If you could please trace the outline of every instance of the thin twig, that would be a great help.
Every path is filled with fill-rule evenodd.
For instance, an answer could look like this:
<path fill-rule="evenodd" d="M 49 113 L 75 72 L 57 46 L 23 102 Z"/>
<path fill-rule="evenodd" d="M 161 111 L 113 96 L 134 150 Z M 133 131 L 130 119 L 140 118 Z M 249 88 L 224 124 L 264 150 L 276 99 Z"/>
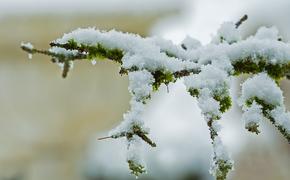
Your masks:
<path fill-rule="evenodd" d="M 242 23 L 248 19 L 248 17 L 249 16 L 245 15 L 235 24 L 237 29 L 238 27 L 239 29 L 239 27 Z"/>
<path fill-rule="evenodd" d="M 105 137 L 97 138 L 97 140 L 101 140 L 113 138 L 110 136 Z"/>

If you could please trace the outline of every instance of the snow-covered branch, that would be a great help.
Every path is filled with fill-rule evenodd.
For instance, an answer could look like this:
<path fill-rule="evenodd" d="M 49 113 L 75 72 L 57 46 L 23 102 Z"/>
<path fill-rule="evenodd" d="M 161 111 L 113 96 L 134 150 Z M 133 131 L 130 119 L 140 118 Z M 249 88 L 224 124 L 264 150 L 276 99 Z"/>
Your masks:
<path fill-rule="evenodd" d="M 47 50 L 38 50 L 29 43 L 23 43 L 20 47 L 31 55 L 37 53 L 52 56 L 52 62 L 59 64 L 63 70 L 62 74 L 65 78 L 75 60 L 90 60 L 94 65 L 97 59 L 106 59 L 116 62 L 120 65 L 120 74 L 127 74 L 129 78 L 129 90 L 132 96 L 130 104 L 132 108 L 124 116 L 123 121 L 120 125 L 110 132 L 109 136 L 101 139 L 126 137 L 128 144 L 128 152 L 127 161 L 132 174 L 138 176 L 146 171 L 138 149 L 141 139 L 153 147 L 157 146 L 149 137 L 149 131 L 142 118 L 144 107 L 154 91 L 158 90 L 162 84 L 174 83 L 177 79 L 184 78 L 184 83 L 192 97 L 197 98 L 199 106 L 209 128 L 213 147 L 213 158 L 210 172 L 219 180 L 226 179 L 228 173 L 233 167 L 233 162 L 226 151 L 219 134 L 220 128 L 219 122 L 223 115 L 232 105 L 232 101 L 229 91 L 231 77 L 243 74 L 250 74 L 254 76 L 245 81 L 242 86 L 242 95 L 239 102 L 244 112 L 242 118 L 245 122 L 245 128 L 252 132 L 259 133 L 259 122 L 264 119 L 269 119 L 290 144 L 290 115 L 284 106 L 282 92 L 278 86 L 280 80 L 290 76 L 290 44 L 282 41 L 275 27 L 261 27 L 254 36 L 242 39 L 238 28 L 248 18 L 245 16 L 236 23 L 230 22 L 223 23 L 209 44 L 203 45 L 197 40 L 189 36 L 180 44 L 174 44 L 170 41 L 155 37 L 144 38 L 134 34 L 118 32 L 114 30 L 108 31 L 101 31 L 94 28 L 78 29 L 50 43 L 51 48 Z"/>

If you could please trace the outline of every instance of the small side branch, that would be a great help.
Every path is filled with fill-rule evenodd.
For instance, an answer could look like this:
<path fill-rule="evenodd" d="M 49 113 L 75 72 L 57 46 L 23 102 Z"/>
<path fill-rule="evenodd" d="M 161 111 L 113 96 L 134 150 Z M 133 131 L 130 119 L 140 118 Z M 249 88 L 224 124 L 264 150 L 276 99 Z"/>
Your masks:
<path fill-rule="evenodd" d="M 144 141 L 150 145 L 151 147 L 155 147 L 157 146 L 156 143 L 151 140 L 147 135 L 148 133 L 141 130 L 142 129 L 138 126 L 133 126 L 132 129 L 133 132 L 123 132 L 117 135 L 108 136 L 99 138 L 96 139 L 99 140 L 103 140 L 108 139 L 112 138 L 110 139 L 115 139 L 123 137 L 127 137 L 125 138 L 129 139 L 133 137 L 133 135 L 135 135 L 139 137 Z"/>
<path fill-rule="evenodd" d="M 42 50 L 34 48 L 29 48 L 25 46 L 21 46 L 22 50 L 23 50 L 30 54 L 38 54 L 36 53 L 46 55 L 52 57 L 53 57 L 54 60 L 56 59 L 54 58 L 58 59 L 58 62 L 64 62 L 65 60 L 69 60 L 71 61 L 76 60 L 87 59 L 87 55 L 80 52 L 75 55 L 72 56 L 72 55 L 66 57 L 64 54 L 60 54 L 47 50 Z M 52 61 L 54 62 L 56 61 Z"/>
<path fill-rule="evenodd" d="M 88 59 L 99 58 L 103 59 L 106 58 L 108 59 L 116 62 L 122 64 L 123 53 L 125 53 L 122 50 L 118 49 L 110 49 L 105 47 L 99 43 L 98 43 L 95 45 L 87 45 L 78 43 L 72 39 L 73 40 L 68 41 L 67 43 L 63 44 L 52 42 L 50 44 L 51 47 L 58 47 L 63 48 L 67 50 L 76 50 L 81 53 L 83 54 L 87 54 L 87 57 Z"/>
<path fill-rule="evenodd" d="M 103 140 L 113 138 L 110 136 L 105 137 L 97 138 L 97 140 Z"/>
<path fill-rule="evenodd" d="M 217 132 L 213 126 L 213 122 L 217 120 L 210 120 L 208 124 L 209 129 L 213 147 L 213 156 L 211 168 L 210 172 L 215 176 L 216 180 L 226 180 L 227 177 L 229 173 L 233 168 L 233 162 L 228 158 L 222 157 L 218 154 L 221 149 L 223 149 L 223 151 L 225 151 L 224 147 Z"/>
<path fill-rule="evenodd" d="M 235 24 L 237 29 L 238 28 L 239 28 L 240 25 L 248 19 L 248 17 L 249 16 L 245 15 Z"/>

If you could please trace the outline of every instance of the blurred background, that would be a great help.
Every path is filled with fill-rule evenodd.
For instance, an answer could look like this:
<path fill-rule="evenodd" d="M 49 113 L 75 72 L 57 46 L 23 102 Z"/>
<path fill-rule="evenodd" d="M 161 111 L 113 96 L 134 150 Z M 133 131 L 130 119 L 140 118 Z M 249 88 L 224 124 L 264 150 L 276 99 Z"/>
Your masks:
<path fill-rule="evenodd" d="M 187 35 L 197 38 L 204 44 L 208 43 L 218 27 L 223 21 L 236 21 L 245 14 L 249 14 L 249 20 L 242 25 L 241 30 L 245 37 L 255 33 L 259 26 L 277 26 L 285 42 L 290 39 L 290 1 L 284 0 L 151 0 L 0 0 L 0 180 L 74 180 L 135 179 L 129 173 L 126 162 L 125 153 L 126 149 L 123 140 L 96 141 L 96 137 L 104 136 L 111 129 L 121 122 L 123 113 L 128 110 L 130 97 L 127 88 L 128 84 L 127 77 L 119 77 L 118 66 L 110 62 L 100 61 L 94 66 L 87 62 L 77 62 L 66 80 L 61 78 L 61 70 L 46 57 L 35 55 L 32 60 L 28 60 L 27 54 L 21 51 L 19 47 L 21 42 L 31 42 L 39 48 L 48 48 L 49 42 L 79 27 L 96 27 L 104 30 L 115 29 L 127 32 L 137 33 L 143 36 L 161 36 L 178 44 Z M 186 92 L 181 80 L 174 84 L 170 84 L 168 94 L 164 86 L 154 95 L 146 110 L 144 116 L 151 131 L 151 136 L 159 145 L 154 149 L 144 146 L 144 158 L 147 163 L 148 173 L 139 179 L 201 180 L 213 179 L 208 172 L 210 162 L 211 148 L 208 131 L 195 102 Z M 267 121 L 263 122 L 260 135 L 250 134 L 244 128 L 240 110 L 235 103 L 231 111 L 225 114 L 222 124 L 223 126 L 222 137 L 235 162 L 235 169 L 231 174 L 229 179 L 242 180 L 290 180 L 290 146 Z M 233 97 L 239 97 L 240 82 L 246 77 L 233 79 L 232 88 Z M 282 81 L 287 108 L 290 104 L 289 81 Z"/>

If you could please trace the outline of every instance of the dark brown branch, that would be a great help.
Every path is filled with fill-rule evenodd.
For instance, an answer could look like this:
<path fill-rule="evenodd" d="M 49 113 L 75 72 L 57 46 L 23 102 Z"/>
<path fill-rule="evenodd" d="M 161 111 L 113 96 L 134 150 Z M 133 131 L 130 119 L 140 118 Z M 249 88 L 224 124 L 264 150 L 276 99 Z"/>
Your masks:
<path fill-rule="evenodd" d="M 127 137 L 125 138 L 130 139 L 134 136 L 133 135 L 139 136 L 140 138 L 151 146 L 154 147 L 156 147 L 156 143 L 151 140 L 147 135 L 149 133 L 142 131 L 142 129 L 138 126 L 134 125 L 132 128 L 132 131 L 134 132 L 123 132 L 117 135 L 107 136 L 108 137 L 103 137 L 96 139 L 98 140 L 111 139 L 109 138 L 115 139 L 123 137 Z"/>
<path fill-rule="evenodd" d="M 150 146 L 155 147 L 156 147 L 156 143 L 154 143 L 150 138 L 149 139 L 147 135 L 146 137 L 146 133 L 144 131 L 143 132 L 139 126 L 134 126 L 133 129 L 134 133 L 138 136 L 143 140 L 149 144 Z"/>
<path fill-rule="evenodd" d="M 113 138 L 110 136 L 105 137 L 97 138 L 97 140 L 101 140 Z"/>
<path fill-rule="evenodd" d="M 239 27 L 242 23 L 248 19 L 248 17 L 249 16 L 245 15 L 235 24 L 237 29 L 238 27 L 239 29 Z"/>

